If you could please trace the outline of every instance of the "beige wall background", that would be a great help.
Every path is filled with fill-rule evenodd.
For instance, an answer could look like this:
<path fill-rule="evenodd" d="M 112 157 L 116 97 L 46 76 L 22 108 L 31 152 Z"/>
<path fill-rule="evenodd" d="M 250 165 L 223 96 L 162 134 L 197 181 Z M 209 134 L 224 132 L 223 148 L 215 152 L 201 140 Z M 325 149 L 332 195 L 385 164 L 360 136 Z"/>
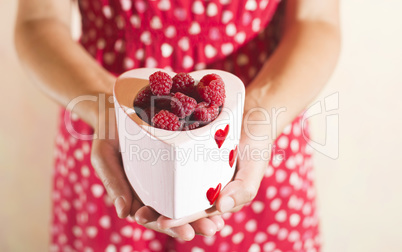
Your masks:
<path fill-rule="evenodd" d="M 339 115 L 339 128 L 329 128 L 327 136 L 335 136 L 339 130 L 339 158 L 334 160 L 320 153 L 315 155 L 317 184 L 322 220 L 324 251 L 329 252 L 383 251 L 392 252 L 402 251 L 402 182 L 402 156 L 401 152 L 402 132 L 402 101 L 400 94 L 402 90 L 402 14 L 402 2 L 397 0 L 348 0 L 342 2 L 343 51 L 336 71 L 328 85 L 317 100 L 323 102 L 324 98 L 338 92 L 339 96 L 339 109 L 331 112 L 313 117 L 313 140 L 325 143 L 326 115 L 335 114 Z M 50 204 L 50 181 L 52 165 L 53 145 L 56 126 L 57 106 L 38 91 L 22 71 L 15 54 L 12 41 L 12 30 L 17 0 L 0 0 L 0 167 L 0 251 L 47 251 Z M 326 145 L 325 151 L 337 150 L 337 145 Z"/>

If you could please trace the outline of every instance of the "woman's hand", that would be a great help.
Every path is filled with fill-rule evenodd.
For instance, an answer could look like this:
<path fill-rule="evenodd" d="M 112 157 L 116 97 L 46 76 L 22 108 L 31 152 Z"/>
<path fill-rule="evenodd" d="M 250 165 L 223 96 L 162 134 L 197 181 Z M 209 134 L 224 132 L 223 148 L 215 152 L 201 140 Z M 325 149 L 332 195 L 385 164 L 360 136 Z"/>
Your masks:
<path fill-rule="evenodd" d="M 184 240 L 192 240 L 195 234 L 199 234 L 207 236 L 211 236 L 224 227 L 224 221 L 220 216 L 208 217 L 203 218 L 171 228 L 162 229 L 157 225 L 156 221 L 161 215 L 154 211 L 152 208 L 144 206 L 132 188 L 125 174 L 119 149 L 119 142 L 117 133 L 114 108 L 108 105 L 105 111 L 99 111 L 99 117 L 98 122 L 95 126 L 95 138 L 92 147 L 91 160 L 97 174 L 104 185 L 108 194 L 114 203 L 117 213 L 120 218 L 125 218 L 129 216 L 134 217 L 137 223 L 143 225 L 148 228 L 171 236 L 180 238 Z"/>
<path fill-rule="evenodd" d="M 258 105 L 254 96 L 255 93 L 260 93 L 260 89 L 255 89 L 252 84 L 246 89 L 245 108 L 241 136 L 240 140 L 237 164 L 237 168 L 234 180 L 225 187 L 220 194 L 216 204 L 217 210 L 222 213 L 229 212 L 235 212 L 239 210 L 245 205 L 251 202 L 255 197 L 259 189 L 260 184 L 270 159 L 271 151 L 271 146 L 273 142 L 271 131 L 271 117 L 270 112 Z"/>
<path fill-rule="evenodd" d="M 142 225 L 147 228 L 152 229 L 159 232 L 166 233 L 174 237 L 178 237 L 182 239 L 187 241 L 192 240 L 195 236 L 195 234 L 206 236 L 212 236 L 223 228 L 225 224 L 223 218 L 219 215 L 213 214 L 209 215 L 209 214 L 203 212 L 192 216 L 177 220 L 173 220 L 157 213 L 157 212 L 150 207 L 144 206 L 137 211 L 135 215 L 135 219 L 138 224 Z M 168 227 L 163 226 L 162 220 L 170 220 L 175 224 Z M 170 232 L 174 232 L 173 236 Z"/>
<path fill-rule="evenodd" d="M 96 172 L 103 184 L 108 194 L 112 200 L 116 209 L 117 214 L 120 218 L 124 218 L 135 213 L 137 209 L 141 206 L 141 202 L 135 197 L 133 192 L 124 172 L 119 147 L 119 142 L 115 125 L 114 112 L 113 108 L 109 108 L 99 113 L 99 118 L 103 118 L 104 120 L 100 119 L 97 126 L 95 126 L 94 138 L 92 146 L 91 159 L 92 164 Z"/>

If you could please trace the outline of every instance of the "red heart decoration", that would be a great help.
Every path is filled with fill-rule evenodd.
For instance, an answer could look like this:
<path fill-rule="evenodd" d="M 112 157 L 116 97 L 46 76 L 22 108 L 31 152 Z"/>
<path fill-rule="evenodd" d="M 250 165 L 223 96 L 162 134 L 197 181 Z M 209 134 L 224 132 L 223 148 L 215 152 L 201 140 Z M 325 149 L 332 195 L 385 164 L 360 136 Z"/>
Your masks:
<path fill-rule="evenodd" d="M 230 151 L 229 156 L 229 163 L 230 167 L 233 167 L 233 165 L 236 159 L 238 150 L 237 148 L 237 144 L 235 148 L 235 149 Z"/>
<path fill-rule="evenodd" d="M 211 187 L 212 188 L 209 188 L 206 194 L 207 198 L 210 203 L 211 206 L 215 201 L 219 195 L 219 194 L 221 190 L 221 183 L 219 183 L 215 189 Z"/>
<path fill-rule="evenodd" d="M 221 147 L 227 136 L 229 131 L 229 125 L 225 125 L 227 126 L 223 129 L 225 130 L 220 129 L 216 131 L 214 138 L 218 146 L 218 148 L 222 148 Z"/>

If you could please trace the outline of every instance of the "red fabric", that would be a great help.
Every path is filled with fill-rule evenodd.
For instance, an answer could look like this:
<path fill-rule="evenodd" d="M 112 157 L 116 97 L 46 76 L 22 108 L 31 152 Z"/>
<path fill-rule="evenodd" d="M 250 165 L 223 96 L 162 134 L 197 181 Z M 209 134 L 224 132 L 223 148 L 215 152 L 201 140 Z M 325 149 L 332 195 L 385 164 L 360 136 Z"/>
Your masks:
<path fill-rule="evenodd" d="M 212 237 L 197 236 L 192 242 L 183 242 L 144 228 L 127 219 L 119 219 L 111 202 L 90 163 L 91 140 L 78 140 L 64 122 L 64 116 L 73 117 L 72 127 L 76 132 L 87 135 L 93 133 L 92 129 L 77 117 L 63 110 L 60 119 L 60 129 L 56 142 L 54 180 L 52 197 L 53 207 L 51 251 L 273 251 L 277 252 L 298 251 L 320 251 L 320 246 L 312 164 L 311 149 L 307 143 L 309 129 L 301 127 L 303 117 L 297 117 L 276 140 L 272 159 L 267 169 L 258 194 L 253 202 L 235 214 L 225 214 L 226 225 L 224 229 Z M 202 1 L 158 0 L 154 1 L 108 0 L 79 0 L 83 26 L 81 45 L 106 69 L 117 75 L 129 69 L 141 67 L 159 67 L 179 72 L 207 68 L 222 69 L 236 74 L 247 84 L 252 80 L 266 59 L 270 56 L 278 41 L 281 15 L 279 11 L 271 22 L 278 5 L 278 0 L 256 0 L 238 1 L 218 0 Z"/>

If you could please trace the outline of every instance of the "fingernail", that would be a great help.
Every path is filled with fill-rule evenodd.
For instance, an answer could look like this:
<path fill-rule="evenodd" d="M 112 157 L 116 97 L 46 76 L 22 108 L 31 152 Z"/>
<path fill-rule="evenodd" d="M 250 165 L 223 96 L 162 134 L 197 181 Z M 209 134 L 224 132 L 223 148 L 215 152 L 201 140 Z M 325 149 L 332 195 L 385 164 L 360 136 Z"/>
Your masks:
<path fill-rule="evenodd" d="M 234 202 L 233 198 L 229 197 L 225 197 L 221 199 L 219 204 L 220 204 L 221 213 L 222 212 L 226 212 L 230 210 L 235 206 L 235 202 Z"/>
<path fill-rule="evenodd" d="M 217 224 L 217 231 L 221 231 L 225 225 L 224 221 L 219 221 Z"/>
<path fill-rule="evenodd" d="M 178 234 L 174 231 L 172 229 L 168 229 L 164 231 L 170 236 L 174 238 L 178 237 Z"/>
<path fill-rule="evenodd" d="M 157 225 L 159 229 L 164 230 L 170 230 L 170 227 L 168 226 L 162 226 L 162 224 L 158 221 L 157 220 Z"/>
<path fill-rule="evenodd" d="M 119 217 L 122 217 L 123 213 L 123 210 L 125 206 L 125 202 L 123 198 L 123 197 L 119 196 L 121 197 L 118 197 L 115 201 L 114 206 L 115 204 L 116 211 Z"/>
<path fill-rule="evenodd" d="M 140 217 L 136 215 L 134 217 L 136 223 L 140 225 L 142 225 L 146 223 L 146 220 L 145 219 Z"/>

